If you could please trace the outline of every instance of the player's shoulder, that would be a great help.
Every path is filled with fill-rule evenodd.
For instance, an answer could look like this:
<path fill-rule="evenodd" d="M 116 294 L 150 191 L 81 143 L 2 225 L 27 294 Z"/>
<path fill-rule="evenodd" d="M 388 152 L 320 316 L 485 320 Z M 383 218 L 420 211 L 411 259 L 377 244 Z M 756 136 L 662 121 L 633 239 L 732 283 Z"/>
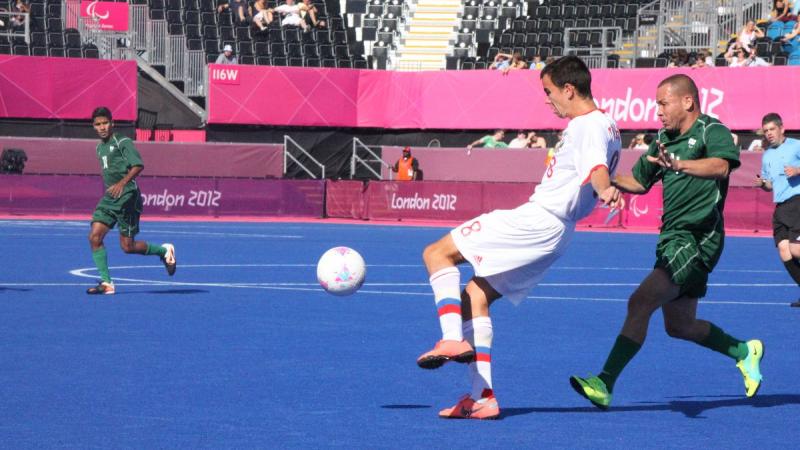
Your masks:
<path fill-rule="evenodd" d="M 788 136 L 785 140 L 785 143 L 794 148 L 800 147 L 800 140 L 793 138 L 789 138 Z"/>
<path fill-rule="evenodd" d="M 704 141 L 709 134 L 720 133 L 725 133 L 730 134 L 731 132 L 727 126 L 717 119 L 701 113 L 697 120 L 699 126 L 697 128 L 698 133 L 702 134 Z"/>

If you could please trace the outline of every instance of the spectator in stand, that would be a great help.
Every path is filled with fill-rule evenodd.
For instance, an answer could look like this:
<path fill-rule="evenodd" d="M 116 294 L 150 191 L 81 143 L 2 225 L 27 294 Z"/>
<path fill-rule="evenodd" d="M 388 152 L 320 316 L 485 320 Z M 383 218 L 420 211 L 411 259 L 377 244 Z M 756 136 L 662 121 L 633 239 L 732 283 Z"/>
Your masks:
<path fill-rule="evenodd" d="M 528 148 L 547 148 L 547 143 L 543 136 L 538 136 L 535 131 L 529 132 L 527 137 L 528 139 Z"/>
<path fill-rule="evenodd" d="M 768 66 L 771 65 L 762 58 L 758 57 L 754 47 L 749 53 L 738 43 L 734 43 L 728 50 L 725 55 L 725 58 L 728 62 L 728 67 L 749 67 Z"/>
<path fill-rule="evenodd" d="M 300 15 L 309 27 L 318 28 L 322 29 L 326 27 L 326 22 L 323 20 L 319 20 L 318 17 L 319 12 L 317 7 L 313 4 L 311 0 L 302 0 Z"/>
<path fill-rule="evenodd" d="M 759 129 L 754 132 L 758 136 L 751 143 L 746 151 L 760 152 L 764 151 L 764 150 L 769 144 L 764 135 L 763 129 Z"/>
<path fill-rule="evenodd" d="M 691 67 L 694 68 L 705 68 L 714 67 L 713 59 L 711 57 L 709 52 L 703 50 L 698 53 L 695 62 Z"/>
<path fill-rule="evenodd" d="M 540 55 L 536 54 L 532 59 L 528 67 L 532 70 L 541 70 L 545 67 L 545 63 L 542 60 Z"/>
<path fill-rule="evenodd" d="M 503 140 L 505 136 L 504 130 L 500 129 L 495 130 L 493 134 L 485 136 L 473 142 L 467 146 L 468 154 L 474 146 L 481 145 L 485 148 L 506 148 L 509 146 Z"/>
<path fill-rule="evenodd" d="M 297 5 L 294 0 L 286 0 L 286 3 L 275 8 L 270 15 L 269 21 L 270 23 L 273 19 L 274 12 L 279 14 L 284 17 L 281 21 L 281 26 L 297 26 L 301 28 L 305 31 L 309 31 L 309 27 L 305 20 L 302 19 L 301 15 L 301 11 L 308 9 L 304 4 Z"/>
<path fill-rule="evenodd" d="M 649 148 L 649 144 L 644 141 L 646 137 L 645 133 L 639 133 L 632 139 L 627 149 L 638 150 L 646 150 Z"/>
<path fill-rule="evenodd" d="M 25 26 L 26 16 L 23 15 L 11 16 L 10 23 L 12 28 L 20 28 Z M 30 15 L 31 10 L 30 6 L 23 0 L 17 0 L 13 9 L 15 9 L 21 13 L 29 13 Z"/>
<path fill-rule="evenodd" d="M 511 141 L 508 145 L 509 148 L 521 149 L 522 148 L 527 148 L 529 144 L 529 139 L 528 141 L 527 135 L 524 130 L 519 130 L 516 138 Z"/>
<path fill-rule="evenodd" d="M 781 40 L 787 43 L 792 40 L 800 34 L 800 21 L 798 21 L 793 29 L 790 33 L 785 34 Z M 800 3 L 800 0 L 798 0 L 798 3 Z"/>
<path fill-rule="evenodd" d="M 238 57 L 233 55 L 233 49 L 231 45 L 228 44 L 224 46 L 223 51 L 218 57 L 215 64 L 220 64 L 233 65 L 238 64 Z"/>
<path fill-rule="evenodd" d="M 236 25 L 241 25 L 246 24 L 249 22 L 248 18 L 252 16 L 252 12 L 246 0 L 224 0 L 219 3 L 217 10 L 219 14 L 223 13 L 226 9 L 230 11 L 233 17 L 233 20 Z"/>
<path fill-rule="evenodd" d="M 670 60 L 668 67 L 682 67 L 689 66 L 689 55 L 687 51 L 683 49 L 680 49 L 671 55 Z"/>
<path fill-rule="evenodd" d="M 527 64 L 522 56 L 520 52 L 515 52 L 511 55 L 511 59 L 509 64 L 506 68 L 502 70 L 503 74 L 507 74 L 509 71 L 514 70 L 527 69 Z"/>
<path fill-rule="evenodd" d="M 751 46 L 754 47 L 754 43 L 757 38 L 763 38 L 765 35 L 763 31 L 755 25 L 754 20 L 748 20 L 741 31 L 738 34 L 736 42 L 748 53 L 752 50 Z"/>
<path fill-rule="evenodd" d="M 775 0 L 773 4 L 773 8 L 770 14 L 769 22 L 775 22 L 779 21 L 782 22 L 787 22 L 796 20 L 796 16 L 792 14 L 789 8 L 789 4 L 787 0 Z"/>
<path fill-rule="evenodd" d="M 495 57 L 492 63 L 489 67 L 489 69 L 494 70 L 503 70 L 507 68 L 510 64 L 510 55 L 503 53 L 498 53 Z"/>
<path fill-rule="evenodd" d="M 254 14 L 252 20 L 253 25 L 261 31 L 266 30 L 269 23 L 269 20 L 271 9 L 267 8 L 266 4 L 266 0 L 256 0 L 253 5 Z"/>
<path fill-rule="evenodd" d="M 390 169 L 397 174 L 397 181 L 409 181 L 418 179 L 419 171 L 419 164 L 417 159 L 411 156 L 411 151 L 410 147 L 405 147 L 402 152 L 402 156 L 395 163 Z"/>

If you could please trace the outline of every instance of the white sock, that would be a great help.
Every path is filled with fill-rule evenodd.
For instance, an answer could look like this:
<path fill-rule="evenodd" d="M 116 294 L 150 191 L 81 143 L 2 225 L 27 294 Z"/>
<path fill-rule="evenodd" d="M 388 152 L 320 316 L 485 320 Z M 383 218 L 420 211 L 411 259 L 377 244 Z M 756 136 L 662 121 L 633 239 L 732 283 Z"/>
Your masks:
<path fill-rule="evenodd" d="M 473 336 L 472 344 L 475 350 L 475 361 L 469 365 L 470 373 L 472 380 L 472 388 L 471 397 L 476 400 L 481 399 L 486 389 L 492 391 L 491 362 L 491 351 L 493 336 L 493 332 L 492 323 L 490 317 L 474 317 L 470 322 Z"/>
<path fill-rule="evenodd" d="M 430 282 L 433 291 L 442 331 L 442 340 L 456 340 L 458 341 L 463 340 L 460 291 L 460 273 L 457 267 L 450 267 L 442 269 L 431 275 Z"/>

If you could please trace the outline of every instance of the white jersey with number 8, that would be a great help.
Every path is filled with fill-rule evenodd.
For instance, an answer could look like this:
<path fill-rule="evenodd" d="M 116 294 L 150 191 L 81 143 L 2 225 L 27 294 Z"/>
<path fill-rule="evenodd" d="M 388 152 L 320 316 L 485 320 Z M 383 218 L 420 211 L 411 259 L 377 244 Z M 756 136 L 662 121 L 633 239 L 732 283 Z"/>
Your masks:
<path fill-rule="evenodd" d="M 600 110 L 595 110 L 584 115 L 573 118 L 563 132 L 561 140 L 548 156 L 546 163 L 547 167 L 541 182 L 530 199 L 538 205 L 563 220 L 575 222 L 589 215 L 596 205 L 596 195 L 591 185 L 590 179 L 593 171 L 600 166 L 606 167 L 612 178 L 620 157 L 621 145 L 620 133 L 614 120 Z"/>

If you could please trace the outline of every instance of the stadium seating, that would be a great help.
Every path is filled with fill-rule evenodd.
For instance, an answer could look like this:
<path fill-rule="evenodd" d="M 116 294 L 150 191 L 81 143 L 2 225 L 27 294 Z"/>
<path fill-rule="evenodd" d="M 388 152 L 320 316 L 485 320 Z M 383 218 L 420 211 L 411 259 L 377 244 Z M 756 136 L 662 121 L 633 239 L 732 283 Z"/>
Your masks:
<path fill-rule="evenodd" d="M 187 50 L 204 50 L 208 62 L 214 62 L 225 44 L 230 44 L 238 51 L 240 64 L 319 66 L 320 47 L 333 45 L 347 47 L 331 53 L 335 62 L 331 67 L 368 67 L 364 58 L 363 45 L 346 32 L 345 22 L 339 12 L 339 0 L 316 0 L 312 3 L 318 8 L 318 19 L 327 21 L 328 26 L 324 29 L 316 29 L 304 34 L 300 29 L 281 27 L 278 20 L 274 21 L 267 30 L 260 32 L 250 26 L 235 26 L 230 12 L 217 13 L 217 0 L 130 0 L 134 4 L 148 4 L 150 19 L 166 20 L 168 35 L 185 35 Z M 19 38 L 0 37 L 0 53 L 45 56 L 59 56 L 93 58 L 99 57 L 97 47 L 83 45 L 77 29 L 66 29 L 61 18 L 62 12 L 61 0 L 30 0 L 32 12 L 30 45 Z M 0 9 L 10 10 L 11 0 L 0 0 Z M 267 7 L 274 7 L 281 3 L 276 0 L 267 0 Z"/>

